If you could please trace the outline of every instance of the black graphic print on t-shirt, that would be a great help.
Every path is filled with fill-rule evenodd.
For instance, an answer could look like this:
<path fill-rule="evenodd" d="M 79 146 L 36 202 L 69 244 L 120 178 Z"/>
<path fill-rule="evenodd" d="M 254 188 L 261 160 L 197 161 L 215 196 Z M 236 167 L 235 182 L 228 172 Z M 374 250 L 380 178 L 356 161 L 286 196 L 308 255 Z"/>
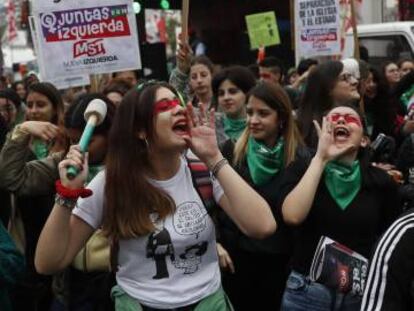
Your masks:
<path fill-rule="evenodd" d="M 169 273 L 167 263 L 167 257 L 171 260 L 172 265 L 177 269 L 182 269 L 184 274 L 192 274 L 197 272 L 202 261 L 202 256 L 207 252 L 208 246 L 208 241 L 193 241 L 199 239 L 200 235 L 207 227 L 208 215 L 205 209 L 198 202 L 192 201 L 180 204 L 177 208 L 173 216 L 173 225 L 175 232 L 181 235 L 188 236 L 189 246 L 186 246 L 184 251 L 179 254 L 175 254 L 175 250 L 170 233 L 165 227 L 163 222 L 155 221 L 156 231 L 149 235 L 147 246 L 147 258 L 154 258 L 156 271 L 153 279 L 169 278 Z"/>

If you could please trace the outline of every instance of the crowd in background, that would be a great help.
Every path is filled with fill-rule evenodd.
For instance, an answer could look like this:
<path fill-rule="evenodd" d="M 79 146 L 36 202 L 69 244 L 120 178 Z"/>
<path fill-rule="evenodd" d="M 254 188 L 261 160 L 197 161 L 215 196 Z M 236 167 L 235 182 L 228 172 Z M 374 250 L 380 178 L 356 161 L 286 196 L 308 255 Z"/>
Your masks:
<path fill-rule="evenodd" d="M 295 68 L 288 68 L 275 57 L 268 56 L 257 64 L 217 67 L 204 55 L 194 56 L 190 46 L 180 43 L 174 68 L 168 82 L 146 81 L 134 71 L 119 72 L 104 80 L 93 91 L 89 86 L 62 90 L 30 73 L 21 81 L 5 81 L 0 94 L 0 310 L 253 310 L 299 310 L 413 310 L 411 283 L 414 279 L 414 244 L 410 243 L 414 196 L 414 61 L 409 59 L 386 62 L 379 67 L 371 65 L 368 60 L 345 59 L 320 62 L 314 59 L 303 59 Z M 309 278 L 311 264 L 320 239 L 325 235 L 367 258 L 371 263 L 364 292 L 339 291 Z M 83 113 L 93 99 L 100 99 L 107 106 L 107 115 L 95 129 L 85 157 L 77 145 L 86 124 Z M 208 167 L 201 186 L 191 166 Z M 65 177 L 70 164 L 82 172 L 72 181 Z M 94 191 L 91 196 L 83 195 L 84 184 Z M 81 189 L 74 198 L 72 189 Z"/>

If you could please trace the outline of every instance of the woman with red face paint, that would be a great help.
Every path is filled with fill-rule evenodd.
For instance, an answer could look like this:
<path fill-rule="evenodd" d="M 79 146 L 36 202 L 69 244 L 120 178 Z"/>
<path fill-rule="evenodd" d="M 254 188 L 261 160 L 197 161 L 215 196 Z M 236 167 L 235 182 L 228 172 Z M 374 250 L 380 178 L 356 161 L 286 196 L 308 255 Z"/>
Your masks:
<path fill-rule="evenodd" d="M 328 61 L 317 66 L 309 75 L 304 93 L 299 105 L 297 114 L 298 120 L 298 125 L 307 146 L 315 150 L 318 141 L 316 132 L 313 125 L 313 119 L 321 123 L 324 113 L 336 105 L 350 103 L 357 103 L 360 98 L 358 91 L 358 82 L 355 69 L 349 66 L 345 66 L 341 61 Z"/>
<path fill-rule="evenodd" d="M 55 206 L 41 234 L 36 253 L 36 268 L 43 273 L 53 273 L 66 267 L 96 228 L 102 226 L 103 232 L 114 241 L 113 253 L 117 284 L 112 291 L 117 310 L 190 310 L 200 311 L 232 310 L 221 286 L 220 273 L 216 248 L 214 225 L 193 183 L 188 158 L 196 156 L 212 171 L 211 183 L 214 199 L 246 235 L 261 238 L 271 235 L 276 230 L 276 223 L 266 202 L 237 175 L 219 151 L 215 137 L 213 110 L 208 117 L 202 108 L 197 119 L 191 105 L 187 108 L 182 107 L 175 90 L 169 84 L 158 82 L 149 82 L 141 85 L 127 93 L 119 107 L 110 133 L 105 171 L 98 174 L 89 185 L 93 194 L 83 188 L 87 163 L 78 146 L 72 146 L 67 158 L 59 164 L 60 184 Z M 81 169 L 81 174 L 72 180 L 67 179 L 66 175 L 69 164 Z M 187 147 L 191 150 L 185 158 Z M 80 194 L 84 198 L 76 202 Z"/>
<path fill-rule="evenodd" d="M 280 193 L 284 199 L 280 209 L 286 223 L 296 227 L 298 232 L 291 264 L 292 271 L 288 279 L 282 303 L 282 310 L 358 310 L 361 302 L 361 292 L 357 294 L 351 292 L 349 287 L 340 289 L 319 279 L 311 279 L 310 268 L 318 243 L 322 237 L 327 237 L 368 258 L 377 239 L 399 213 L 400 209 L 397 197 L 397 184 L 383 171 L 369 165 L 365 155 L 367 140 L 364 135 L 364 129 L 361 115 L 352 106 L 339 106 L 330 110 L 323 119 L 321 127 L 315 120 L 315 125 L 319 139 L 316 153 L 310 161 L 297 161 L 288 168 Z M 332 271 L 331 278 L 335 277 Z"/>

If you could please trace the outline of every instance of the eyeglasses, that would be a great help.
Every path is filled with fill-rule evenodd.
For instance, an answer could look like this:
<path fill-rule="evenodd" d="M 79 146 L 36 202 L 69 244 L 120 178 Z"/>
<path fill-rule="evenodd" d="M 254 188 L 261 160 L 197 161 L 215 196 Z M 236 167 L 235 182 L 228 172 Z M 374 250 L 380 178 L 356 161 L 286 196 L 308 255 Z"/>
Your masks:
<path fill-rule="evenodd" d="M 341 117 L 344 119 L 345 123 L 354 123 L 361 127 L 362 126 L 360 118 L 352 114 L 344 114 L 334 113 L 329 116 L 331 121 L 337 123 Z"/>
<path fill-rule="evenodd" d="M 344 73 L 344 74 L 339 75 L 338 80 L 340 81 L 351 82 L 353 78 L 354 79 L 357 81 L 359 80 L 355 78 L 352 74 L 348 73 Z"/>
<path fill-rule="evenodd" d="M 350 83 L 354 82 L 358 82 L 359 84 L 360 78 L 355 77 L 353 74 L 349 73 L 345 73 L 340 75 L 339 74 L 338 80 L 340 81 L 344 81 Z"/>

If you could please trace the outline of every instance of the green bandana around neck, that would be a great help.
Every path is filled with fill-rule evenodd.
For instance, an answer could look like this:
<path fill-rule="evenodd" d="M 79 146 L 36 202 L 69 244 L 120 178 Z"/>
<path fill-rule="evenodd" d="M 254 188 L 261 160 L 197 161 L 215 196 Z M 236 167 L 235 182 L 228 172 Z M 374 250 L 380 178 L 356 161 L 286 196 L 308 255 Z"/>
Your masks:
<path fill-rule="evenodd" d="M 42 159 L 48 156 L 49 151 L 47 143 L 39 139 L 34 139 L 32 142 L 32 149 L 37 159 Z"/>
<path fill-rule="evenodd" d="M 267 182 L 281 170 L 283 166 L 284 162 L 284 140 L 281 138 L 273 148 L 269 148 L 262 143 L 258 142 L 254 138 L 250 137 L 248 142 L 247 153 L 247 162 L 250 174 L 253 181 L 255 185 L 261 185 Z"/>
<path fill-rule="evenodd" d="M 224 130 L 226 135 L 234 141 L 236 141 L 240 136 L 244 130 L 246 126 L 246 120 L 245 118 L 239 119 L 233 119 L 226 117 L 225 116 L 223 120 L 224 124 Z"/>
<path fill-rule="evenodd" d="M 361 173 L 359 161 L 358 160 L 353 162 L 351 166 L 334 161 L 328 162 L 325 168 L 324 173 L 324 178 L 325 184 L 329 192 L 332 197 L 342 210 L 345 210 L 356 196 L 361 188 Z"/>

